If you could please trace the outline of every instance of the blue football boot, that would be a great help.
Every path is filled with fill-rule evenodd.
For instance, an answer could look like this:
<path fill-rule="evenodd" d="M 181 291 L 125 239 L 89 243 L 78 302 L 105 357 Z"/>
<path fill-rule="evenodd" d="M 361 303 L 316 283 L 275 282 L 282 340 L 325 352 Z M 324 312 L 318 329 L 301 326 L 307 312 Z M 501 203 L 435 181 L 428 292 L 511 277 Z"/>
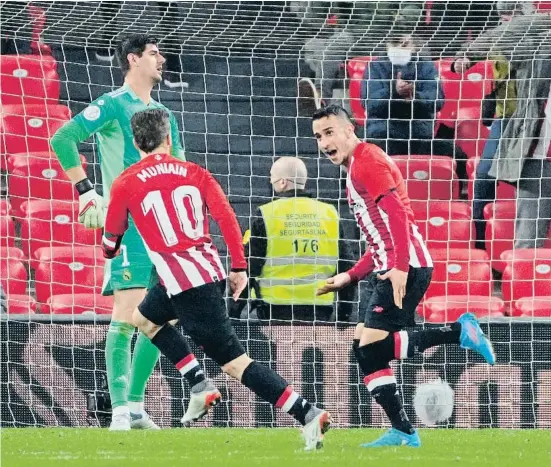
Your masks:
<path fill-rule="evenodd" d="M 496 361 L 495 355 L 492 344 L 484 334 L 474 314 L 470 313 L 462 314 L 457 321 L 461 325 L 460 344 L 462 348 L 472 350 L 480 354 L 489 364 L 494 365 Z"/>
<path fill-rule="evenodd" d="M 384 447 L 393 446 L 398 446 L 421 447 L 421 442 L 420 437 L 416 431 L 410 435 L 393 428 L 390 429 L 378 439 L 374 442 L 362 444 L 361 447 L 370 448 Z"/>

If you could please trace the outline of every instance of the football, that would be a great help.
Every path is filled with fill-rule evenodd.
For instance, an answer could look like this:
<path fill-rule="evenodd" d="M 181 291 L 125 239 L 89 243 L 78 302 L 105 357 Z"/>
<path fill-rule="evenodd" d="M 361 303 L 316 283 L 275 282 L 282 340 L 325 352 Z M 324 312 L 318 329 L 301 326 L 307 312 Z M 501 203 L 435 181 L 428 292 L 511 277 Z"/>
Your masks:
<path fill-rule="evenodd" d="M 447 382 L 438 379 L 433 381 L 419 385 L 416 390 L 414 397 L 414 408 L 417 416 L 422 423 L 428 426 L 433 426 L 438 423 L 448 420 L 452 416 L 454 405 L 454 391 Z"/>

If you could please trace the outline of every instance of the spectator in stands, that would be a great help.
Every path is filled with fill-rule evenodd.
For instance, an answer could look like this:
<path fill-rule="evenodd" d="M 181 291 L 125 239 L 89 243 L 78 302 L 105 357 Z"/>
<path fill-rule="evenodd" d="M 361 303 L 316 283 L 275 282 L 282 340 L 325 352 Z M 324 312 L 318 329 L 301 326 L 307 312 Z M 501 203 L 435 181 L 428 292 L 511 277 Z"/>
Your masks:
<path fill-rule="evenodd" d="M 516 108 L 504 126 L 497 152 L 489 171 L 489 176 L 511 183 L 518 182 L 515 248 L 527 248 L 542 247 L 547 235 L 551 213 L 551 29 L 551 16 L 546 14 L 532 14 L 524 15 L 512 14 L 520 2 L 501 2 L 498 6 L 504 15 L 509 7 L 511 19 L 481 35 L 471 43 L 465 44 L 454 64 L 455 70 L 461 73 L 477 62 L 493 55 L 502 55 L 509 61 L 511 73 L 516 75 Z"/>
<path fill-rule="evenodd" d="M 475 223 L 477 248 L 484 249 L 486 223 L 483 214 L 485 205 L 495 200 L 497 181 L 488 174 L 498 147 L 499 141 L 501 137 L 502 129 L 506 126 L 516 107 L 516 86 L 514 69 L 511 73 L 509 62 L 502 56 L 492 58 L 494 62 L 493 66 L 494 84 L 492 92 L 485 97 L 482 107 L 483 124 L 490 127 L 490 132 L 479 163 L 476 170 L 476 175 L 474 183 L 473 218 Z"/>
<path fill-rule="evenodd" d="M 341 67 L 347 57 L 348 52 L 353 45 L 355 41 L 352 35 L 343 27 L 339 24 L 339 18 L 335 15 L 331 15 L 327 19 L 324 25 L 316 36 L 306 42 L 303 49 L 303 53 L 304 59 L 314 73 L 314 79 L 315 93 L 319 94 L 320 98 L 324 101 L 325 105 L 329 105 L 333 96 L 333 90 L 338 84 Z"/>
<path fill-rule="evenodd" d="M 303 161 L 295 157 L 282 157 L 275 162 L 270 171 L 270 182 L 277 199 L 261 206 L 252 221 L 248 250 L 251 285 L 250 289 L 256 292 L 257 315 L 261 319 L 312 321 L 331 321 L 334 310 L 334 294 L 317 298 L 316 289 L 337 271 L 347 271 L 354 263 L 354 258 L 343 237 L 338 213 L 334 206 L 311 198 L 305 190 L 307 170 Z M 336 321 L 349 321 L 357 287 L 351 286 L 339 292 L 336 314 Z M 246 304 L 245 294 L 231 313 L 237 317 Z"/>
<path fill-rule="evenodd" d="M 444 97 L 442 88 L 438 81 L 437 70 L 428 53 L 420 49 L 411 35 L 405 34 L 389 35 L 387 43 L 387 56 L 369 62 L 365 72 L 361 95 L 367 113 L 366 138 L 379 146 L 390 155 L 409 155 L 418 154 L 454 156 L 458 161 L 458 174 L 461 179 L 466 179 L 466 154 L 450 140 L 433 140 L 435 114 L 442 108 Z"/>

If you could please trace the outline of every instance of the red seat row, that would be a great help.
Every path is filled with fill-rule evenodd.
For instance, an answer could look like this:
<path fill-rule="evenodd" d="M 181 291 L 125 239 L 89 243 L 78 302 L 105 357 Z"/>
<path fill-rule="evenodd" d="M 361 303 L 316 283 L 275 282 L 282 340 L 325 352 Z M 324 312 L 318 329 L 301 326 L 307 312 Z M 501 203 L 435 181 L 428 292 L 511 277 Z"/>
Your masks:
<path fill-rule="evenodd" d="M 505 304 L 503 300 L 492 296 L 493 288 L 490 261 L 486 252 L 474 249 L 434 248 L 430 251 L 434 262 L 432 282 L 426 294 L 422 309 L 423 316 L 431 321 L 454 320 L 460 312 L 471 311 L 482 317 L 496 317 L 504 314 Z M 41 305 L 41 312 L 67 312 L 69 304 L 75 310 L 89 309 L 92 298 L 85 299 L 79 295 L 94 297 L 100 293 L 103 277 L 104 262 L 100 247 L 43 247 L 36 250 L 30 260 L 30 266 L 34 270 L 36 298 Z M 506 302 L 512 302 L 511 315 L 516 316 L 551 316 L 551 308 L 544 308 L 551 298 L 551 250 L 517 250 L 509 252 L 504 258 L 508 265 L 503 276 L 503 295 Z M 25 295 L 28 281 L 24 252 L 14 247 L 0 250 L 0 276 L 2 284 L 9 297 Z M 69 298 L 78 295 L 73 301 Z"/>
<path fill-rule="evenodd" d="M 104 261 L 100 247 L 72 247 L 43 247 L 37 250 L 30 261 L 30 265 L 34 272 L 36 299 L 41 303 L 46 303 L 50 297 L 57 295 L 72 294 L 89 294 L 93 295 L 101 292 L 104 273 Z M 24 263 L 24 258 L 13 250 L 2 249 L 2 254 L 7 256 L 0 263 L 0 280 L 3 288 L 8 296 L 25 294 L 28 283 L 28 275 Z"/>
<path fill-rule="evenodd" d="M 20 230 L 21 246 L 26 257 L 33 258 L 37 250 L 43 247 L 53 247 L 88 246 L 101 245 L 101 231 L 88 229 L 78 222 L 78 202 L 74 201 L 46 200 L 31 200 L 23 202 L 17 219 L 21 226 Z M 0 248 L 13 247 L 15 243 L 15 225 L 13 219 L 8 215 L 0 215 Z"/>
<path fill-rule="evenodd" d="M 507 201 L 500 200 L 493 203 L 489 203 L 484 210 L 484 216 L 487 221 L 485 234 L 486 242 L 486 250 L 490 255 L 492 262 L 492 268 L 502 273 L 507 265 L 503 258 L 503 253 L 514 248 L 515 232 L 516 206 L 516 201 L 512 200 Z M 545 244 L 546 247 L 551 248 L 551 228 Z"/>
<path fill-rule="evenodd" d="M 49 298 L 46 304 L 41 305 L 40 312 L 44 314 L 86 314 L 90 313 L 99 314 L 112 314 L 114 300 L 112 296 L 104 296 L 97 294 L 87 294 L 69 294 L 55 295 Z M 26 295 L 9 295 L 7 301 L 7 312 L 13 314 L 25 314 L 37 312 L 37 304 L 33 297 Z"/>
<path fill-rule="evenodd" d="M 56 60 L 50 55 L 0 55 L 0 104 L 4 105 L 15 104 L 20 105 L 24 103 L 29 104 L 45 105 L 56 104 L 60 96 L 60 81 L 58 73 Z"/>
<path fill-rule="evenodd" d="M 13 164 L 8 165 L 8 159 L 10 155 L 34 153 L 38 153 L 51 151 L 50 140 L 58 129 L 71 118 L 70 109 L 66 106 L 58 104 L 47 105 L 33 104 L 23 105 L 1 105 L 0 110 L 0 169 L 5 170 L 14 168 Z"/>

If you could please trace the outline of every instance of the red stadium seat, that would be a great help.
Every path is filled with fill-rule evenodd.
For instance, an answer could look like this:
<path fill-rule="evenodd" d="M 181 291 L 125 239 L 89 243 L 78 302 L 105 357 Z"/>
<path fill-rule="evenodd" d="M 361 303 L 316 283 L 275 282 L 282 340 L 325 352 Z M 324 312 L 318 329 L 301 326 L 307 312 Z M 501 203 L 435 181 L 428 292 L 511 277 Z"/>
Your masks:
<path fill-rule="evenodd" d="M 447 248 L 429 248 L 430 254 L 433 261 L 435 271 L 431 285 L 427 292 L 428 296 L 432 296 L 434 290 L 434 295 L 447 293 L 453 293 L 450 289 L 463 288 L 474 297 L 475 294 L 488 295 L 487 286 L 491 291 L 491 285 L 486 285 L 478 283 L 461 284 L 460 277 L 467 271 L 471 263 L 475 265 L 474 273 L 467 272 L 468 277 L 472 277 L 476 275 L 485 275 L 486 267 L 478 264 L 486 265 L 489 271 L 489 256 L 486 251 L 478 249 L 452 248 Z"/>
<path fill-rule="evenodd" d="M 11 209 L 11 205 L 9 201 L 6 199 L 0 199 L 0 216 L 2 216 L 10 214 Z"/>
<path fill-rule="evenodd" d="M 104 296 L 97 294 L 64 294 L 62 295 L 55 295 L 50 297 L 47 302 L 41 309 L 42 313 L 65 314 L 112 314 L 114 300 L 113 296 Z"/>
<path fill-rule="evenodd" d="M 28 164 L 27 160 L 32 159 L 52 159 L 57 160 L 56 152 L 50 151 L 32 151 L 34 152 L 18 153 L 12 154 L 8 156 L 8 161 L 7 168 L 8 172 L 13 171 L 16 167 Z M 81 161 L 86 165 L 86 158 L 81 154 Z"/>
<path fill-rule="evenodd" d="M 25 256 L 22 250 L 16 247 L 3 247 L 1 248 L 0 249 L 0 261 L 4 261 L 9 259 L 13 259 L 23 261 L 25 260 Z"/>
<path fill-rule="evenodd" d="M 392 157 L 399 168 L 406 184 L 409 196 L 411 200 L 446 200 L 459 198 L 459 187 L 458 180 L 455 173 L 455 163 L 452 158 L 446 156 L 416 155 L 410 156 L 396 156 Z"/>
<path fill-rule="evenodd" d="M 484 209 L 483 213 L 486 220 L 493 218 L 505 220 L 512 220 L 516 219 L 516 200 L 499 200 L 492 203 L 487 204 Z"/>
<path fill-rule="evenodd" d="M 528 297 L 517 300 L 511 310 L 511 315 L 515 317 L 530 317 L 528 318 L 538 317 L 551 318 L 551 296 L 544 296 L 542 297 Z"/>
<path fill-rule="evenodd" d="M 364 126 L 366 121 L 366 111 L 362 104 L 361 97 L 361 87 L 364 77 L 365 69 L 372 57 L 368 56 L 364 56 L 362 57 L 356 57 L 347 61 L 347 76 L 349 80 L 349 95 L 351 111 L 356 123 L 359 125 Z"/>
<path fill-rule="evenodd" d="M 12 154 L 39 151 L 50 151 L 50 139 L 54 134 L 71 116 L 68 106 L 58 105 L 6 105 L 1 107 L 0 114 L 0 153 Z"/>
<path fill-rule="evenodd" d="M 493 290 L 491 269 L 489 261 L 449 260 L 433 260 L 434 268 L 431 284 L 425 295 L 426 298 L 438 296 L 459 295 L 463 295 L 474 299 L 478 296 L 483 296 L 487 297 L 491 295 Z"/>
<path fill-rule="evenodd" d="M 45 152 L 36 157 L 25 154 L 17 154 L 9 156 L 8 164 L 11 168 L 9 178 L 9 186 L 8 191 L 15 215 L 20 214 L 20 207 L 22 203 L 32 198 L 42 199 L 73 200 L 77 198 L 77 192 L 65 173 L 56 157 L 41 157 L 52 153 Z M 85 169 L 86 159 L 81 155 L 81 161 Z"/>
<path fill-rule="evenodd" d="M 43 247 L 80 246 L 88 246 L 99 245 L 101 241 L 101 229 L 94 230 L 85 228 L 82 224 L 78 223 L 78 202 L 35 200 L 31 200 L 22 204 L 21 235 L 23 252 L 30 258 L 34 258 L 34 254 L 36 250 Z"/>
<path fill-rule="evenodd" d="M 41 35 L 44 29 L 46 21 L 46 13 L 44 9 L 39 7 L 38 5 L 30 4 L 28 7 L 28 12 L 31 19 L 32 25 L 31 48 L 34 54 L 45 55 L 51 55 L 51 47 L 41 41 Z"/>
<path fill-rule="evenodd" d="M 515 301 L 522 298 L 528 297 L 551 296 L 551 249 L 544 249 L 541 253 L 535 249 L 516 249 L 518 250 L 507 251 L 502 254 L 502 258 L 506 265 L 503 275 L 502 282 L 502 292 L 505 301 Z"/>
<path fill-rule="evenodd" d="M 29 55 L 0 55 L 0 104 L 5 105 L 26 103 L 42 105 L 57 104 L 60 96 L 60 82 L 55 59 L 51 56 Z"/>
<path fill-rule="evenodd" d="M 15 244 L 15 226 L 13 221 L 11 217 L 7 215 L 0 215 L 0 247 L 13 247 Z"/>
<path fill-rule="evenodd" d="M 450 218 L 470 219 L 472 216 L 471 211 L 471 207 L 468 203 L 461 201 L 456 201 L 450 200 L 446 201 L 436 200 L 431 200 L 430 202 L 424 201 L 411 201 L 411 206 L 416 220 L 426 220 L 437 214 L 443 215 Z"/>
<path fill-rule="evenodd" d="M 70 294 L 91 294 L 100 293 L 103 279 L 103 267 L 104 261 L 98 248 L 90 247 L 86 248 L 60 247 L 45 247 L 38 250 L 35 254 L 37 261 L 35 265 L 35 287 L 37 300 L 42 303 L 46 303 L 48 298 L 53 295 Z"/>
<path fill-rule="evenodd" d="M 35 251 L 33 257 L 37 262 L 30 266 L 35 269 L 40 262 L 51 262 L 57 258 L 68 259 L 74 258 L 88 265 L 102 265 L 106 262 L 103 256 L 102 248 L 98 245 L 76 246 L 73 245 L 69 246 L 42 247 Z"/>
<path fill-rule="evenodd" d="M 528 261 L 532 262 L 535 260 L 551 260 L 551 248 L 520 248 L 518 249 L 504 251 L 501 255 L 501 259 L 509 266 L 515 261 Z"/>
<path fill-rule="evenodd" d="M 489 254 L 484 250 L 477 249 L 451 248 L 431 248 L 430 251 L 431 256 L 434 262 L 439 261 L 466 261 L 485 262 L 489 261 Z"/>
<path fill-rule="evenodd" d="M 25 294 L 27 286 L 27 272 L 22 262 L 16 259 L 10 259 L 6 261 L 0 261 L 0 282 L 4 291 L 5 291 L 7 295 L 16 294 Z"/>
<path fill-rule="evenodd" d="M 463 313 L 469 312 L 473 313 L 479 318 L 498 318 L 504 316 L 505 303 L 500 298 L 492 296 L 489 297 L 479 296 L 472 297 L 451 295 L 447 296 L 433 297 L 426 300 L 423 305 L 423 312 L 424 316 L 427 321 L 436 323 L 453 322 L 457 320 Z"/>
<path fill-rule="evenodd" d="M 456 121 L 471 120 L 480 120 L 481 104 L 483 97 L 491 92 L 493 77 L 493 66 L 491 61 L 483 61 L 478 63 L 472 67 L 463 75 L 450 71 L 454 58 L 447 58 L 436 62 L 436 66 L 439 74 L 445 97 L 445 102 L 443 107 L 439 113 L 438 120 L 441 123 L 451 128 L 455 128 Z"/>
<path fill-rule="evenodd" d="M 490 254 L 492 261 L 492 267 L 498 271 L 503 272 L 507 264 L 503 259 L 502 254 L 508 250 L 513 250 L 514 246 L 515 230 L 515 221 L 513 212 L 507 211 L 511 206 L 505 206 L 499 211 L 495 211 L 498 216 L 503 216 L 506 218 L 490 218 L 487 223 L 486 228 L 486 249 Z M 551 241 L 549 238 L 545 243 L 545 247 L 551 247 Z M 495 205 L 500 206 L 497 202 Z"/>
<path fill-rule="evenodd" d="M 496 196 L 496 200 L 510 201 L 516 199 L 516 190 L 515 186 L 505 182 L 499 181 L 497 185 Z M 480 160 L 479 158 L 472 158 L 467 161 L 468 188 L 468 199 L 472 200 L 474 196 L 474 182 L 476 174 L 476 168 Z"/>
<path fill-rule="evenodd" d="M 361 56 L 359 57 L 355 57 L 349 60 L 346 65 L 347 69 L 348 77 L 361 74 L 363 78 L 365 71 L 365 69 L 369 61 L 377 57 L 367 56 Z"/>
<path fill-rule="evenodd" d="M 457 123 L 456 132 L 456 142 L 461 149 L 466 153 L 469 158 L 473 158 L 481 156 L 489 134 L 489 129 L 478 121 L 466 120 Z"/>
<path fill-rule="evenodd" d="M 430 203 L 424 202 L 412 202 L 412 206 L 418 227 L 429 248 L 470 248 L 474 237 L 474 228 L 472 221 L 470 206 L 466 203 L 459 201 L 435 201 Z"/>
<path fill-rule="evenodd" d="M 537 11 L 543 13 L 550 13 L 551 11 L 551 2 L 549 1 L 536 1 L 535 0 L 534 5 L 535 6 Z"/>
<path fill-rule="evenodd" d="M 12 294 L 7 297 L 7 312 L 10 314 L 27 314 L 36 312 L 36 302 L 34 298 L 30 296 L 26 295 L 18 294 Z"/>

